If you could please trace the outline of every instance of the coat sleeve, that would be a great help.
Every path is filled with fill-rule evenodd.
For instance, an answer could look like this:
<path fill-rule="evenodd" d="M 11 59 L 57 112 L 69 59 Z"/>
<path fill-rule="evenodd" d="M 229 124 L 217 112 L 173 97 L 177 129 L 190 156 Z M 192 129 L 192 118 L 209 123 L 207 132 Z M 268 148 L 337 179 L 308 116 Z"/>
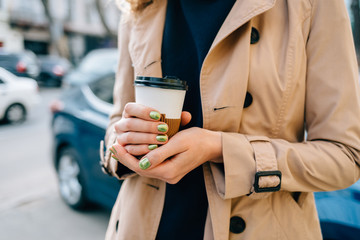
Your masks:
<path fill-rule="evenodd" d="M 350 24 L 346 9 L 343 1 L 333 0 L 329 1 L 313 0 L 309 35 L 306 43 L 307 65 L 306 88 L 305 119 L 307 137 L 305 142 L 294 143 L 281 139 L 270 139 L 263 136 L 248 136 L 236 133 L 222 133 L 223 153 L 223 164 L 210 163 L 211 169 L 218 192 L 225 199 L 246 195 L 250 193 L 254 183 L 257 157 L 269 162 L 274 161 L 282 174 L 281 190 L 295 192 L 331 191 L 348 187 L 357 181 L 360 176 L 360 108 L 359 75 Z M 263 181 L 271 185 L 272 177 L 263 177 Z"/>
<path fill-rule="evenodd" d="M 134 89 L 133 87 L 134 71 L 128 48 L 129 45 L 131 21 L 129 16 L 124 13 L 122 16 L 119 26 L 118 37 L 118 42 L 119 60 L 113 94 L 114 108 L 110 118 L 110 122 L 107 128 L 105 138 L 106 151 L 105 152 L 105 157 L 102 149 L 101 151 L 103 170 L 109 174 L 118 178 L 118 179 L 122 179 L 130 175 L 134 175 L 132 171 L 120 164 L 116 160 L 112 158 L 109 149 L 115 142 L 117 137 L 114 128 L 115 123 L 121 119 L 123 109 L 126 103 L 134 101 Z"/>

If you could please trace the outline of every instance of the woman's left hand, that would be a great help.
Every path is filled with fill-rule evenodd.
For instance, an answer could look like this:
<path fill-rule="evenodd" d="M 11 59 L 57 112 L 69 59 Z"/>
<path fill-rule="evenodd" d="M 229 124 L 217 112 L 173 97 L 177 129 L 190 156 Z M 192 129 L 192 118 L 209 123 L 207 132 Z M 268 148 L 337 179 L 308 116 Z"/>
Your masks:
<path fill-rule="evenodd" d="M 151 151 L 143 157 L 140 161 L 126 151 L 124 147 L 118 144 L 112 145 L 115 149 L 115 156 L 121 163 L 142 176 L 159 179 L 167 182 L 171 184 L 175 184 L 180 180 L 188 173 L 205 162 L 218 160 L 222 154 L 221 133 L 195 127 L 178 132 L 166 144 L 156 149 Z"/>

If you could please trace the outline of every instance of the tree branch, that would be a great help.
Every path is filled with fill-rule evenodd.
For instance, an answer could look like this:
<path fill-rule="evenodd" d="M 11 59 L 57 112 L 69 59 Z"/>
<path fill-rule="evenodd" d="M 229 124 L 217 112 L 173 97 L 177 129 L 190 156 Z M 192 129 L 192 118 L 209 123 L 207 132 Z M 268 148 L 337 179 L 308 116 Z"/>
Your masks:
<path fill-rule="evenodd" d="M 96 8 L 100 18 L 100 20 L 102 24 L 105 29 L 107 35 L 113 38 L 115 38 L 117 36 L 110 28 L 106 21 L 104 13 L 101 2 L 101 0 L 95 0 L 95 2 Z"/>

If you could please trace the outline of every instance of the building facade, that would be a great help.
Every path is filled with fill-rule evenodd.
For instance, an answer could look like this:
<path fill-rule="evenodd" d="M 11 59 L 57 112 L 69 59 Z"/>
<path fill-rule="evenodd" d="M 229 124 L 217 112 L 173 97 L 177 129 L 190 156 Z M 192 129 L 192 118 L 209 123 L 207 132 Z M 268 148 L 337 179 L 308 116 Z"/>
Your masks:
<path fill-rule="evenodd" d="M 92 49 L 106 47 L 112 47 L 116 46 L 116 40 L 106 30 L 100 17 L 99 10 L 96 6 L 96 0 L 48 0 L 47 12 L 42 0 L 0 0 L 0 49 L 7 51 L 20 51 L 23 49 L 27 49 L 39 54 L 45 54 L 54 53 L 70 58 L 73 62 L 77 62 L 85 54 Z M 109 0 L 101 0 L 101 9 L 105 18 L 105 22 L 112 31 L 116 32 L 120 14 L 113 1 Z M 8 39 L 12 36 L 12 40 Z"/>

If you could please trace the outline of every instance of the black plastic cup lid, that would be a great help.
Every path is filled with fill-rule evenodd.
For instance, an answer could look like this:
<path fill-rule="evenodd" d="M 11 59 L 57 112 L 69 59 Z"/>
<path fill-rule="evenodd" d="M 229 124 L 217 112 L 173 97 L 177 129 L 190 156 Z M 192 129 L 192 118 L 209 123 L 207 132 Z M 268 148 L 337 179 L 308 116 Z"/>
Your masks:
<path fill-rule="evenodd" d="M 151 87 L 168 89 L 181 90 L 188 90 L 188 87 L 186 81 L 183 81 L 175 77 L 171 77 L 159 78 L 153 77 L 137 76 L 134 82 L 135 85 L 140 86 L 146 86 Z"/>

